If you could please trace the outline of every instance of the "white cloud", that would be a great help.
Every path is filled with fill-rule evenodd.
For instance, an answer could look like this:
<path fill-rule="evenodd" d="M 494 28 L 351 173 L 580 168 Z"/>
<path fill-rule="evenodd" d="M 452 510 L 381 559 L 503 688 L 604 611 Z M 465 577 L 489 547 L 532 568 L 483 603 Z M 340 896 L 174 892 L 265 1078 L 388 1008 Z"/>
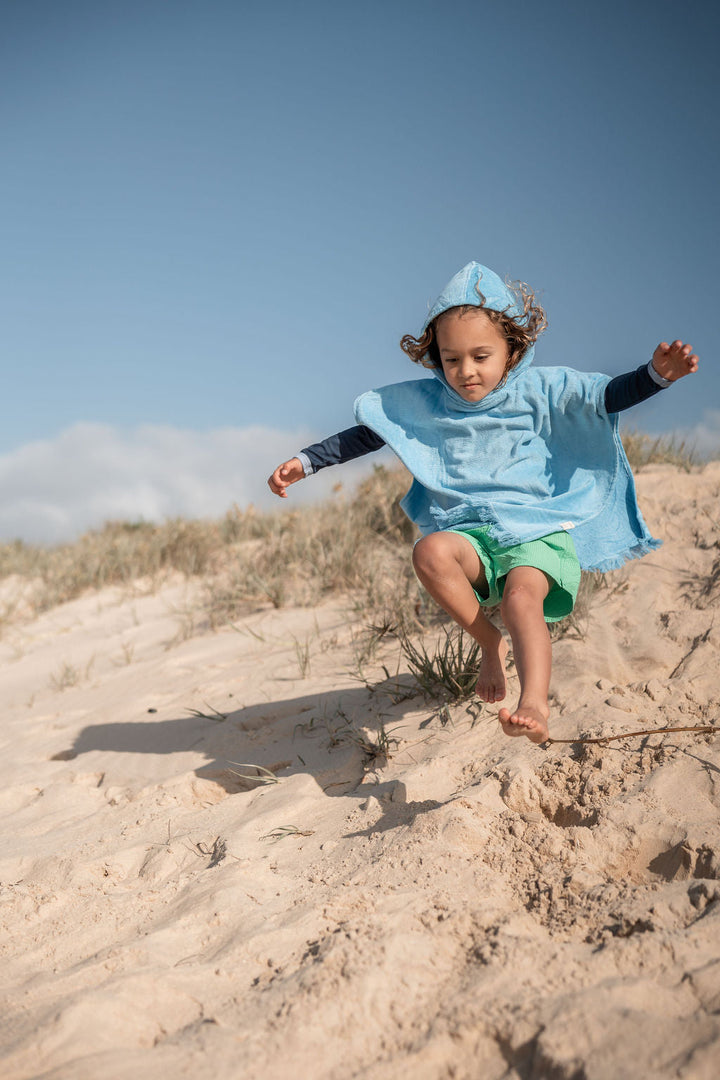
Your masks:
<path fill-rule="evenodd" d="M 233 503 L 266 509 L 325 497 L 338 481 L 346 488 L 373 465 L 388 458 L 375 454 L 337 469 L 328 469 L 291 489 L 289 500 L 281 502 L 267 489 L 266 478 L 278 464 L 317 438 L 307 431 L 288 432 L 259 426 L 201 432 L 164 426 L 145 426 L 130 430 L 92 423 L 78 423 L 52 439 L 32 442 L 0 457 L 0 540 L 22 539 L 31 542 L 61 542 L 112 519 L 160 521 L 172 516 L 220 517 Z"/>
<path fill-rule="evenodd" d="M 685 440 L 689 446 L 693 447 L 701 458 L 716 458 L 720 456 L 720 409 L 706 409 L 702 414 L 699 423 L 688 429 L 676 429 L 674 433 L 676 438 Z"/>

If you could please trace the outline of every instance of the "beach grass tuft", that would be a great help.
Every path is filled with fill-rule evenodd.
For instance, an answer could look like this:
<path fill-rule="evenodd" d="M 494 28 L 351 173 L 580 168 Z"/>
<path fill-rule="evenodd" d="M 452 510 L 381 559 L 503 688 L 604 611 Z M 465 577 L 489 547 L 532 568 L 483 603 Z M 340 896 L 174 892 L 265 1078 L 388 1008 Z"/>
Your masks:
<path fill-rule="evenodd" d="M 416 641 L 402 625 L 397 632 L 400 646 L 411 672 L 422 690 L 428 697 L 443 701 L 462 701 L 474 693 L 481 657 L 481 646 L 460 628 L 455 626 L 440 628 L 440 634 L 429 647 L 424 640 Z"/>
<path fill-rule="evenodd" d="M 631 429 L 622 432 L 622 442 L 631 467 L 635 472 L 651 464 L 669 464 L 689 472 L 701 463 L 701 457 L 688 442 L 673 435 L 652 436 Z"/>
<path fill-rule="evenodd" d="M 308 837 L 314 835 L 314 830 L 302 830 L 298 827 L 294 825 L 285 825 L 276 827 L 260 837 L 261 840 L 266 840 L 275 843 L 282 839 L 289 837 Z"/>
<path fill-rule="evenodd" d="M 227 770 L 241 780 L 247 782 L 261 786 L 280 784 L 280 779 L 271 770 L 259 765 L 255 765 L 251 763 L 245 763 L 229 762 L 230 765 L 236 765 L 238 769 L 254 769 L 256 774 L 238 772 L 236 768 Z"/>

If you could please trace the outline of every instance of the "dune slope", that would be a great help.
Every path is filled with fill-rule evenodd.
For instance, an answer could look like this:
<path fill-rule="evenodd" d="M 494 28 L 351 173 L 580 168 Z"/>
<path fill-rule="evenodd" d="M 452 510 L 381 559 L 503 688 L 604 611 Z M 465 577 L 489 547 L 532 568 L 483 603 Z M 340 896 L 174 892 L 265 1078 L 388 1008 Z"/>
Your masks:
<path fill-rule="evenodd" d="M 0 856 L 2 948 L 3 1078 L 135 1080 L 139 1077 L 314 1078 L 541 1080 L 614 1080 L 642 1076 L 715 1080 L 720 1052 L 720 741 L 714 732 L 657 734 L 603 744 L 554 743 L 542 748 L 501 735 L 494 707 L 439 706 L 413 693 L 396 644 L 388 642 L 358 671 L 360 633 L 340 599 L 313 609 L 264 610 L 213 634 L 192 625 L 193 587 L 177 581 L 154 593 L 105 589 L 6 629 L 0 644 L 3 712 L 0 799 L 6 829 Z M 651 529 L 666 542 L 658 552 L 607 577 L 584 616 L 555 644 L 551 735 L 558 739 L 605 736 L 669 726 L 719 725 L 720 464 L 690 474 L 655 465 L 637 479 L 641 503 Z"/>

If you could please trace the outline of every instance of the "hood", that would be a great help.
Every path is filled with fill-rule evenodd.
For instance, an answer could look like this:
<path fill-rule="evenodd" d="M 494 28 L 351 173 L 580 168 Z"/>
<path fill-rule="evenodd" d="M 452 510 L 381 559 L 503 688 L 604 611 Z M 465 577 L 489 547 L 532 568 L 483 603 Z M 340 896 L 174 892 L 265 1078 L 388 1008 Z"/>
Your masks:
<path fill-rule="evenodd" d="M 470 262 L 457 272 L 442 291 L 432 306 L 424 322 L 419 337 L 425 331 L 430 323 L 439 315 L 450 308 L 465 305 L 481 306 L 504 312 L 519 322 L 523 322 L 523 312 L 518 305 L 513 293 L 496 273 L 478 262 Z"/>
<path fill-rule="evenodd" d="M 448 309 L 464 305 L 471 305 L 503 312 L 521 324 L 524 320 L 524 313 L 511 290 L 494 271 L 477 262 L 470 262 L 454 275 L 432 305 L 420 332 L 420 337 L 435 318 Z M 442 369 L 434 368 L 429 369 L 443 385 L 455 405 L 465 412 L 483 410 L 495 404 L 507 386 L 517 378 L 519 374 L 531 364 L 534 358 L 534 346 L 530 346 L 525 351 L 520 361 L 508 375 L 504 382 L 479 402 L 468 403 L 448 385 Z"/>

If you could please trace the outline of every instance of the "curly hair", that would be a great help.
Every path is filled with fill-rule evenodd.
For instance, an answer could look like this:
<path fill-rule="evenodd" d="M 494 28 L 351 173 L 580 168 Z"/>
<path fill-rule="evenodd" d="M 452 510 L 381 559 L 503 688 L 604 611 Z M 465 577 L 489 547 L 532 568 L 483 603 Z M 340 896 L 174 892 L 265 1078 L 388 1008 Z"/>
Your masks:
<path fill-rule="evenodd" d="M 481 303 L 477 305 L 462 305 L 446 310 L 462 315 L 472 311 L 482 310 L 507 341 L 509 356 L 505 371 L 505 377 L 518 364 L 527 348 L 534 343 L 547 326 L 546 313 L 537 300 L 534 292 L 524 281 L 507 282 L 508 287 L 516 298 L 518 306 L 522 308 L 522 315 L 514 318 L 506 314 L 507 309 L 500 311 L 485 307 L 485 296 L 477 288 Z M 436 335 L 437 322 L 445 315 L 446 311 L 433 320 L 418 339 L 408 333 L 400 340 L 400 346 L 412 361 L 428 368 L 442 368 Z"/>

